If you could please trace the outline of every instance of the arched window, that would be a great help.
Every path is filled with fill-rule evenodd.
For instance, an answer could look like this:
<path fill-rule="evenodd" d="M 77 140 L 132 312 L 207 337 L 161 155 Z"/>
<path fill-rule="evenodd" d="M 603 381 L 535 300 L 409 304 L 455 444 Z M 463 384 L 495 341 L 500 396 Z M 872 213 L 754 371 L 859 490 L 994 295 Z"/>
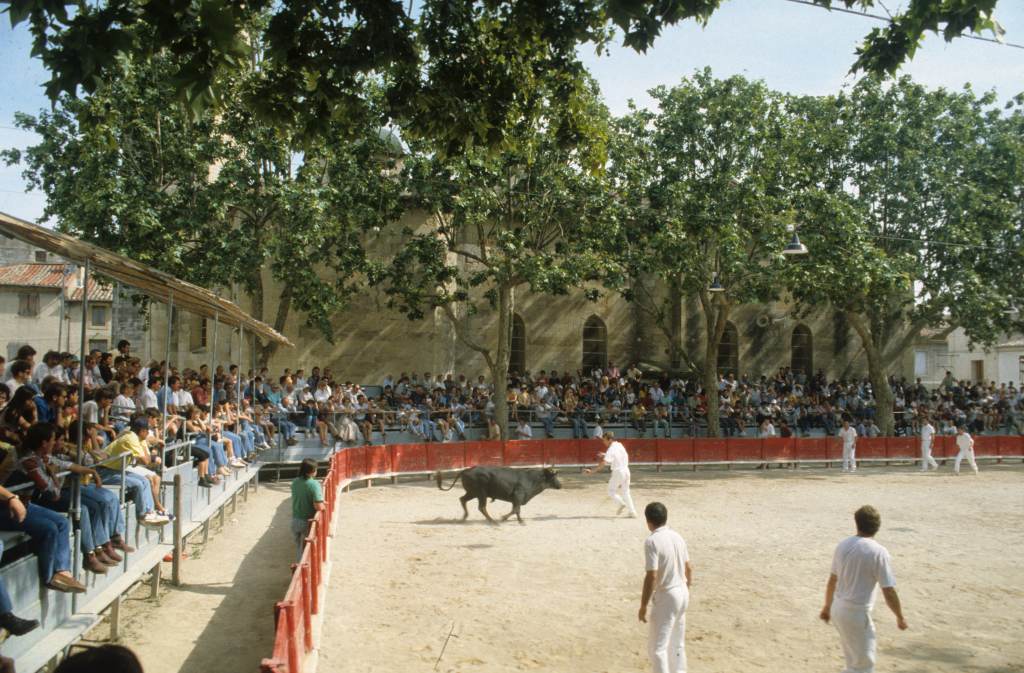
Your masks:
<path fill-rule="evenodd" d="M 800 324 L 793 328 L 791 340 L 791 370 L 795 373 L 801 373 L 808 377 L 813 376 L 813 339 L 811 331 L 806 325 Z"/>
<path fill-rule="evenodd" d="M 739 338 L 738 331 L 733 323 L 727 322 L 720 341 L 718 353 L 717 368 L 718 374 L 726 374 L 730 372 L 739 377 Z"/>
<path fill-rule="evenodd" d="M 599 368 L 604 369 L 607 365 L 607 330 L 604 322 L 596 316 L 590 316 L 584 324 L 582 338 L 582 367 L 584 372 L 588 373 L 594 369 Z"/>
<path fill-rule="evenodd" d="M 517 372 L 520 375 L 524 374 L 526 366 L 526 341 L 525 324 L 521 317 L 517 314 L 513 314 L 512 318 L 510 348 L 509 372 Z"/>

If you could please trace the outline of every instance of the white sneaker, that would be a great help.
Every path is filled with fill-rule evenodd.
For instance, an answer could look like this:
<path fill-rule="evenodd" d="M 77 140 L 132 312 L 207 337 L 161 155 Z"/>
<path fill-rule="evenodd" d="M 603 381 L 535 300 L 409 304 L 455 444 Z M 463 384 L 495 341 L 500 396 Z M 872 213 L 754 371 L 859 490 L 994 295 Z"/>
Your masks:
<path fill-rule="evenodd" d="M 140 523 L 145 526 L 157 527 L 161 527 L 170 522 L 169 518 L 154 511 L 148 513 L 141 519 Z"/>
<path fill-rule="evenodd" d="M 235 458 L 229 461 L 229 465 L 236 468 L 243 468 L 247 466 L 247 464 L 239 459 Z"/>

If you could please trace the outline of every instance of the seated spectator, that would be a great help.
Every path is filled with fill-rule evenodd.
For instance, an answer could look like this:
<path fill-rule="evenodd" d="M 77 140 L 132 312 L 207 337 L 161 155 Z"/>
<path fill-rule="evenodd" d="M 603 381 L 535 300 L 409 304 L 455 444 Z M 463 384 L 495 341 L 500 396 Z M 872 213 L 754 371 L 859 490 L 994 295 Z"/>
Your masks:
<path fill-rule="evenodd" d="M 123 542 L 124 523 L 118 498 L 113 492 L 103 488 L 99 475 L 94 469 L 74 463 L 65 452 L 62 430 L 47 424 L 37 424 L 30 429 L 22 449 L 21 469 L 35 485 L 35 502 L 54 511 L 67 513 L 72 503 L 72 488 L 59 474 L 65 470 L 84 478 L 80 493 L 80 544 L 84 568 L 92 573 L 105 574 L 108 566 L 117 565 L 122 559 L 114 549 L 127 549 Z"/>
<path fill-rule="evenodd" d="M 10 365 L 8 371 L 10 378 L 5 383 L 5 387 L 8 389 L 11 399 L 20 387 L 25 386 L 29 386 L 38 395 L 40 390 L 31 381 L 31 373 L 32 365 L 28 361 L 22 360 L 14 360 Z"/>
<path fill-rule="evenodd" d="M 169 517 L 164 514 L 162 506 L 158 506 L 154 496 L 155 484 L 148 476 L 151 472 L 143 467 L 149 463 L 150 455 L 145 440 L 149 433 L 149 420 L 145 417 L 138 417 L 131 422 L 131 429 L 119 437 L 104 449 L 105 459 L 97 467 L 102 479 L 107 483 L 120 485 L 122 476 L 120 469 L 122 460 L 128 460 L 128 466 L 124 474 L 126 490 L 126 494 L 130 494 L 136 506 L 136 514 L 143 525 L 154 527 L 161 527 L 169 522 Z M 143 464 L 137 467 L 134 463 L 137 459 Z M 143 470 L 135 469 L 142 466 Z"/>
<path fill-rule="evenodd" d="M 71 574 L 70 549 L 70 524 L 67 518 L 55 512 L 31 503 L 26 506 L 15 493 L 0 486 L 0 530 L 24 532 L 31 537 L 36 546 L 36 552 L 39 564 L 39 576 L 43 578 L 47 587 L 53 590 L 68 593 L 85 593 L 86 587 Z"/>
<path fill-rule="evenodd" d="M 519 416 L 515 434 L 516 438 L 521 440 L 532 439 L 532 429 L 525 416 Z"/>

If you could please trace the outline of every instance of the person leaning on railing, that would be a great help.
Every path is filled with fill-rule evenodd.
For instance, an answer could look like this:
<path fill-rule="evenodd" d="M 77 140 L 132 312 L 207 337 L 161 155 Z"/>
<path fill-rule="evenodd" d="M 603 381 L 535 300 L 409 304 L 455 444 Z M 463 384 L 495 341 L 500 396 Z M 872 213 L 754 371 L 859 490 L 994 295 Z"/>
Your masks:
<path fill-rule="evenodd" d="M 64 454 L 63 429 L 47 424 L 40 424 L 30 429 L 23 445 L 20 466 L 35 486 L 34 501 L 46 508 L 66 514 L 71 507 L 73 494 L 70 482 L 66 482 L 62 475 L 68 472 L 82 477 L 80 523 L 80 550 L 83 556 L 83 568 L 97 574 L 106 574 L 108 566 L 117 565 L 122 559 L 114 549 L 128 550 L 121 537 L 124 527 L 119 500 L 114 493 L 103 488 L 99 475 L 94 469 L 73 462 Z M 118 544 L 113 544 L 116 535 Z"/>
<path fill-rule="evenodd" d="M 133 498 L 140 524 L 153 527 L 161 527 L 167 524 L 170 519 L 157 511 L 153 494 L 151 482 L 144 476 L 137 473 L 128 466 L 135 458 L 148 463 L 149 451 L 145 443 L 149 430 L 149 420 L 144 416 L 133 419 L 129 431 L 124 433 L 104 449 L 105 458 L 97 465 L 97 469 L 105 483 L 120 485 L 124 479 L 125 494 Z M 122 474 L 122 461 L 127 463 Z"/>

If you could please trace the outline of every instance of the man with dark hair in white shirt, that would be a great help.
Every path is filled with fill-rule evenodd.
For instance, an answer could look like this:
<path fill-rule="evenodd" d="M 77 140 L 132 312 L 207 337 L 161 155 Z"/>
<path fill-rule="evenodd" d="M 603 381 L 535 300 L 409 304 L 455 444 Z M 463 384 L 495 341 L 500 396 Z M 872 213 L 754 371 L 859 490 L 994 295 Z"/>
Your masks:
<path fill-rule="evenodd" d="M 843 540 L 836 548 L 826 589 L 825 603 L 819 617 L 827 623 L 832 622 L 838 629 L 846 664 L 843 673 L 873 673 L 876 659 L 876 642 L 874 625 L 871 619 L 875 586 L 880 585 L 886 603 L 897 619 L 897 625 L 900 630 L 908 629 L 896 590 L 889 552 L 873 538 L 881 524 L 880 514 L 872 506 L 863 506 L 854 513 L 857 534 Z"/>
<path fill-rule="evenodd" d="M 935 428 L 931 423 L 929 417 L 925 416 L 922 420 L 920 431 L 921 471 L 926 472 L 929 468 L 937 470 L 939 466 L 932 456 L 932 449 L 935 432 Z"/>
<path fill-rule="evenodd" d="M 856 472 L 855 448 L 858 434 L 856 429 L 851 426 L 848 418 L 844 417 L 842 423 L 842 427 L 837 433 L 842 442 L 843 467 L 842 468 L 843 472 Z"/>
<path fill-rule="evenodd" d="M 677 532 L 667 527 L 667 508 L 661 502 L 651 502 L 645 509 L 646 525 L 651 532 L 644 544 L 645 574 L 638 618 L 642 622 L 647 622 L 648 604 L 653 598 L 653 608 L 650 612 L 650 621 L 648 649 L 654 673 L 686 673 L 685 638 L 685 614 L 688 604 L 692 573 L 686 542 Z"/>

